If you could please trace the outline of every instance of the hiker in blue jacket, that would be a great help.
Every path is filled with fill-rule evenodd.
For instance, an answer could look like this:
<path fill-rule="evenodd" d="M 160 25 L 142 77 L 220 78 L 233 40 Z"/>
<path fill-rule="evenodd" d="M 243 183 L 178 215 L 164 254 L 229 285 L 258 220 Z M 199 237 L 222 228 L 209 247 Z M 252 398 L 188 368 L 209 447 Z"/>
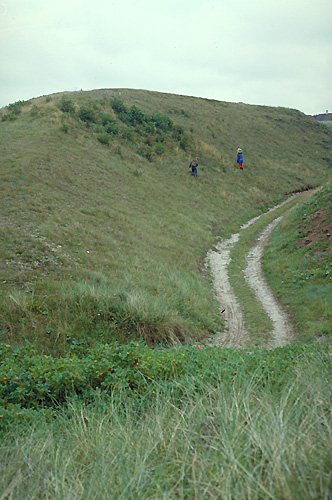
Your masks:
<path fill-rule="evenodd" d="M 241 170 L 243 170 L 243 154 L 242 150 L 238 145 L 237 147 L 237 162 L 239 165 Z"/>
<path fill-rule="evenodd" d="M 190 163 L 189 167 L 191 167 L 192 171 L 192 175 L 196 177 L 197 177 L 198 173 L 197 175 L 198 158 L 199 157 L 195 157 Z"/>

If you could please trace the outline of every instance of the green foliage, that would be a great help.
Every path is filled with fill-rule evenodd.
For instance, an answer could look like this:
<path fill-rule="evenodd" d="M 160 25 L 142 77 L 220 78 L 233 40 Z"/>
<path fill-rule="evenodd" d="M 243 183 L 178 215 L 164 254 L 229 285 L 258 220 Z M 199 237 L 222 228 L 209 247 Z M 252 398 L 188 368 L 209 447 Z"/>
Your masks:
<path fill-rule="evenodd" d="M 109 145 L 109 133 L 107 132 L 105 133 L 99 134 L 98 133 L 97 138 L 100 143 L 105 145 Z"/>
<path fill-rule="evenodd" d="M 180 140 L 180 146 L 183 150 L 187 152 L 189 151 L 189 147 L 190 143 L 189 138 L 187 135 L 183 135 Z"/>
<path fill-rule="evenodd" d="M 69 99 L 63 96 L 59 102 L 59 104 L 58 105 L 60 110 L 65 113 L 71 113 L 71 114 L 75 113 L 75 104 Z"/>
<path fill-rule="evenodd" d="M 11 113 L 7 114 L 3 114 L 1 118 L 2 123 L 3 122 L 8 121 L 13 121 L 17 119 L 18 118 L 17 114 Z"/>
<path fill-rule="evenodd" d="M 127 114 L 127 118 L 129 122 L 132 126 L 134 126 L 138 124 L 142 124 L 145 120 L 145 116 L 142 110 L 140 109 L 135 105 L 134 105 L 128 110 Z"/>
<path fill-rule="evenodd" d="M 61 125 L 60 130 L 66 134 L 68 134 L 69 129 L 69 125 L 64 121 L 62 121 Z"/>
<path fill-rule="evenodd" d="M 127 141 L 130 142 L 132 142 L 134 138 L 135 131 L 134 127 L 130 126 L 124 126 L 121 130 L 121 137 Z"/>
<path fill-rule="evenodd" d="M 162 156 L 164 154 L 165 150 L 165 149 L 164 145 L 160 143 L 156 143 L 155 147 L 155 151 L 158 156 Z"/>
<path fill-rule="evenodd" d="M 281 301 L 290 307 L 297 325 L 300 327 L 299 335 L 302 340 L 307 341 L 318 337 L 327 342 L 331 337 L 331 329 L 327 325 L 331 324 L 332 318 L 332 298 L 331 275 L 332 259 L 329 229 L 332 218 L 332 185 L 327 185 L 310 197 L 304 202 L 297 205 L 281 224 L 275 230 L 266 248 L 263 260 L 264 270 L 272 288 L 276 291 Z"/>
<path fill-rule="evenodd" d="M 18 115 L 21 113 L 22 107 L 26 105 L 27 103 L 27 101 L 18 101 L 8 105 L 7 108 L 10 114 L 13 115 Z"/>
<path fill-rule="evenodd" d="M 241 383 L 252 377 L 259 386 L 272 391 L 279 391 L 284 385 L 296 380 L 296 371 L 310 362 L 315 362 L 319 359 L 331 368 L 327 347 L 319 344 L 309 346 L 296 344 L 268 351 L 258 350 L 249 353 L 210 347 L 191 345 L 165 350 L 154 350 L 139 342 L 131 342 L 126 345 L 121 345 L 116 342 L 111 344 L 101 344 L 88 350 L 83 358 L 72 354 L 61 359 L 39 354 L 32 344 L 16 349 L 4 343 L 0 344 L 0 395 L 3 409 L 17 411 L 18 406 L 25 409 L 56 408 L 74 395 L 87 403 L 93 400 L 97 390 L 108 393 L 126 391 L 141 395 L 147 392 L 151 383 L 168 383 L 177 384 L 189 377 L 194 381 L 225 384 L 230 387 L 234 382 Z"/>
<path fill-rule="evenodd" d="M 162 382 L 150 383 L 143 396 L 124 390 L 109 395 L 97 390 L 94 400 L 85 402 L 77 398 L 71 398 L 64 409 L 56 412 L 46 408 L 38 412 L 13 407 L 11 424 L 3 434 L 1 441 L 2 467 L 0 478 L 0 490 L 18 499 L 51 498 L 55 500 L 77 498 L 154 500 L 169 499 L 249 499 L 298 500 L 327 499 L 331 497 L 332 472 L 331 445 L 331 414 L 329 407 L 328 377 L 331 373 L 322 353 L 313 358 L 303 356 L 304 366 L 298 367 L 296 379 L 273 392 L 263 386 L 254 374 L 243 380 L 233 376 L 234 382 L 215 382 L 189 376 L 174 383 Z"/>
<path fill-rule="evenodd" d="M 127 109 L 122 100 L 116 97 L 115 97 L 111 99 L 111 105 L 113 110 L 118 114 L 120 114 L 126 112 L 126 108 Z"/>
<path fill-rule="evenodd" d="M 116 135 L 118 134 L 118 129 L 119 131 L 118 125 L 117 123 L 113 121 L 114 122 L 107 122 L 105 126 L 105 131 L 107 134 Z"/>
<path fill-rule="evenodd" d="M 174 126 L 173 122 L 170 117 L 161 113 L 157 113 L 152 116 L 152 120 L 154 121 L 156 125 L 161 131 L 166 132 L 172 131 Z"/>
<path fill-rule="evenodd" d="M 93 109 L 96 121 L 87 129 L 81 121 L 65 115 L 45 102 L 45 97 L 32 101 L 41 111 L 36 118 L 22 112 L 15 122 L 1 122 L 1 140 L 5 146 L 1 158 L 3 201 L 2 225 L 0 229 L 2 255 L 0 293 L 0 338 L 18 345 L 26 339 L 37 340 L 43 352 L 63 355 L 74 348 L 81 353 L 96 342 L 126 341 L 130 338 L 143 338 L 148 342 L 201 340 L 223 330 L 223 324 L 216 326 L 218 310 L 204 266 L 205 255 L 218 238 L 237 231 L 244 222 L 285 198 L 285 193 L 300 187 L 321 182 L 330 174 L 325 159 L 330 132 L 295 111 L 240 105 L 241 113 L 236 105 L 140 91 L 124 91 L 121 113 L 116 113 L 110 104 L 110 91 L 66 93 L 77 109 L 83 106 Z M 240 134 L 250 165 L 241 179 L 234 167 L 232 144 L 236 144 Z M 122 115 L 134 105 L 144 113 L 145 122 L 134 127 L 122 121 Z M 194 186 L 188 172 L 188 164 L 193 151 L 201 158 L 199 182 Z M 177 118 L 172 130 L 163 131 L 153 119 L 157 111 L 164 116 L 176 109 L 170 117 Z M 108 134 L 110 147 L 98 147 L 97 138 L 109 123 L 118 125 L 118 134 Z M 178 142 L 192 127 L 190 136 L 191 154 L 185 154 Z M 65 120 L 71 132 L 63 141 L 57 132 Z M 325 313 L 319 331 L 328 330 L 329 320 Z M 299 156 L 296 145 L 301 143 L 302 167 L 295 166 Z M 269 162 L 260 156 L 262 142 Z M 189 123 L 182 110 L 196 119 Z M 215 139 L 211 139 L 211 130 L 216 130 Z M 299 279 L 297 284 L 312 282 Z M 325 310 L 324 300 L 318 308 Z M 329 270 L 324 263 L 323 275 Z M 221 156 L 224 172 L 220 169 Z M 311 329 L 315 320 L 310 318 Z"/>
<path fill-rule="evenodd" d="M 79 117 L 80 119 L 88 124 L 97 122 L 96 121 L 96 114 L 93 108 L 88 106 L 81 106 L 79 110 Z"/>
<path fill-rule="evenodd" d="M 156 124 L 152 121 L 146 121 L 144 124 L 145 130 L 147 134 L 155 135 L 157 131 Z"/>
<path fill-rule="evenodd" d="M 28 101 L 19 101 L 12 103 L 7 106 L 9 113 L 4 114 L 0 117 L 2 122 L 9 121 L 15 121 L 21 113 L 22 109 L 22 107 L 28 104 Z"/>
<path fill-rule="evenodd" d="M 101 114 L 100 112 L 100 117 L 103 126 L 107 125 L 109 123 L 115 123 L 115 119 L 114 118 L 111 114 L 103 112 Z"/>

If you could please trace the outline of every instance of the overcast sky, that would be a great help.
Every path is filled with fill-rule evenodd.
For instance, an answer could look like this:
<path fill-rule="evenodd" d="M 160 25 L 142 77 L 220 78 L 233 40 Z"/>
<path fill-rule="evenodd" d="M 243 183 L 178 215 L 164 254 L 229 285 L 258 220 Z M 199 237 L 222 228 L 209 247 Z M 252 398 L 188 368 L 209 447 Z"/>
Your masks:
<path fill-rule="evenodd" d="M 81 0 L 0 0 L 1 74 L 0 107 L 16 101 L 67 90 L 88 90 L 100 88 L 136 88 L 236 102 L 296 108 L 310 115 L 332 110 L 332 0 Z"/>

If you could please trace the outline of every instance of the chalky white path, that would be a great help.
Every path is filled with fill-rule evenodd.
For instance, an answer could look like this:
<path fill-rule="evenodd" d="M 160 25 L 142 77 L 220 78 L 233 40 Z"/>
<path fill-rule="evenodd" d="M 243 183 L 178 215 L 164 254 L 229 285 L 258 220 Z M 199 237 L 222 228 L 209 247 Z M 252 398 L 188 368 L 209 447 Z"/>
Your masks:
<path fill-rule="evenodd" d="M 209 250 L 207 257 L 207 264 L 209 265 L 214 281 L 214 285 L 215 295 L 220 305 L 220 308 L 226 321 L 226 330 L 215 339 L 214 344 L 225 347 L 245 347 L 249 339 L 249 336 L 245 328 L 243 314 L 238 300 L 229 282 L 228 267 L 231 261 L 230 253 L 233 247 L 238 242 L 242 232 L 259 219 L 263 214 L 249 220 L 247 223 L 242 226 L 240 232 L 234 234 L 228 239 L 221 240 L 216 246 L 216 251 Z M 274 327 L 272 334 L 274 346 L 283 345 L 291 340 L 291 330 L 285 314 L 281 309 L 267 285 L 264 279 L 260 265 L 260 261 L 264 246 L 267 241 L 269 236 L 274 228 L 283 217 L 281 216 L 268 225 L 257 241 L 257 245 L 251 249 L 247 257 L 248 264 L 245 271 L 245 275 L 249 284 L 255 291 L 257 298 L 261 301 L 264 308 L 271 319 Z M 269 210 L 271 212 L 282 206 L 291 200 L 295 195 Z"/>
<path fill-rule="evenodd" d="M 244 272 L 247 282 L 254 291 L 257 298 L 260 302 L 273 323 L 273 329 L 272 333 L 273 339 L 268 347 L 275 347 L 282 346 L 290 342 L 293 337 L 293 330 L 286 314 L 276 300 L 264 278 L 261 263 L 261 258 L 266 244 L 271 233 L 278 223 L 282 220 L 283 216 L 280 216 L 269 224 L 257 239 L 257 243 L 249 252 L 247 256 L 247 265 Z"/>

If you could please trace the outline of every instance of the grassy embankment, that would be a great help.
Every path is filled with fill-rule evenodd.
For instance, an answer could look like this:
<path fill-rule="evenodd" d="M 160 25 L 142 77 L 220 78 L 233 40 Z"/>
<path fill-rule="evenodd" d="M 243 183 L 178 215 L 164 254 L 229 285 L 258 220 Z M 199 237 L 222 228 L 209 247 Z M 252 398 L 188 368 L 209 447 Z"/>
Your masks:
<path fill-rule="evenodd" d="M 62 353 L 102 341 L 120 340 L 125 342 L 133 338 L 143 338 L 151 342 L 170 340 L 200 340 L 215 331 L 218 320 L 218 308 L 212 297 L 211 286 L 201 271 L 206 253 L 219 236 L 227 236 L 250 218 L 285 198 L 285 193 L 324 182 L 330 172 L 326 149 L 331 144 L 331 132 L 313 120 L 294 110 L 235 104 L 140 91 L 110 91 L 104 90 L 43 97 L 3 111 L 0 129 L 3 144 L 1 162 L 3 195 L 1 237 L 3 252 L 1 294 L 1 334 L 3 339 L 15 345 L 25 340 L 36 341 L 45 352 Z M 240 143 L 245 152 L 245 173 L 234 168 L 234 147 Z M 192 153 L 200 155 L 199 177 L 196 183 L 189 173 L 188 166 Z M 123 114 L 112 104 L 114 96 L 127 107 Z"/>
<path fill-rule="evenodd" d="M 291 313 L 296 326 L 299 340 L 307 342 L 314 339 L 331 343 L 332 327 L 332 245 L 331 241 L 332 227 L 332 186 L 328 185 L 304 202 L 295 207 L 276 229 L 273 234 L 264 254 L 263 265 L 267 279 L 278 297 Z"/>
<path fill-rule="evenodd" d="M 28 103 L 16 120 L 0 124 L 5 143 L 2 163 L 6 209 L 2 229 L 5 281 L 2 285 L 2 339 L 9 343 L 1 346 L 2 449 L 0 483 L 1 498 L 163 499 L 210 498 L 294 499 L 331 498 L 331 351 L 325 343 L 295 344 L 280 349 L 250 352 L 191 345 L 153 350 L 141 343 L 100 345 L 97 341 L 145 337 L 198 339 L 213 331 L 217 308 L 212 299 L 209 281 L 200 272 L 205 254 L 218 235 L 226 237 L 248 219 L 285 198 L 285 192 L 325 182 L 329 175 L 325 148 L 331 134 L 295 111 L 215 102 L 125 90 L 121 96 L 129 107 L 134 103 L 149 114 L 157 109 L 179 122 L 201 160 L 198 183 L 186 173 L 189 155 L 169 130 L 165 152 L 150 161 L 142 157 L 138 137 L 146 137 L 137 127 L 128 143 L 116 133 L 107 147 L 96 139 L 105 132 L 83 124 L 78 117 L 80 102 L 99 107 L 115 93 L 105 91 L 68 96 L 77 102 L 75 113 L 63 115 L 55 105 L 60 96 L 35 100 L 35 108 Z M 265 263 L 271 283 L 280 284 L 280 261 L 272 278 L 270 265 L 278 255 L 288 263 L 303 251 L 291 232 L 280 236 L 282 241 L 292 240 L 277 251 L 278 238 L 272 239 Z M 251 161 L 244 174 L 233 168 L 233 144 L 241 143 Z M 294 292 L 294 280 L 283 279 L 283 294 Z M 39 341 L 34 347 L 14 348 L 26 339 Z M 313 202 L 318 210 L 327 204 L 323 194 Z M 311 265 L 322 267 L 324 248 L 318 259 L 310 258 Z M 44 356 L 46 351 L 68 354 L 64 357 Z M 108 101 L 103 104 L 112 113 Z"/>

